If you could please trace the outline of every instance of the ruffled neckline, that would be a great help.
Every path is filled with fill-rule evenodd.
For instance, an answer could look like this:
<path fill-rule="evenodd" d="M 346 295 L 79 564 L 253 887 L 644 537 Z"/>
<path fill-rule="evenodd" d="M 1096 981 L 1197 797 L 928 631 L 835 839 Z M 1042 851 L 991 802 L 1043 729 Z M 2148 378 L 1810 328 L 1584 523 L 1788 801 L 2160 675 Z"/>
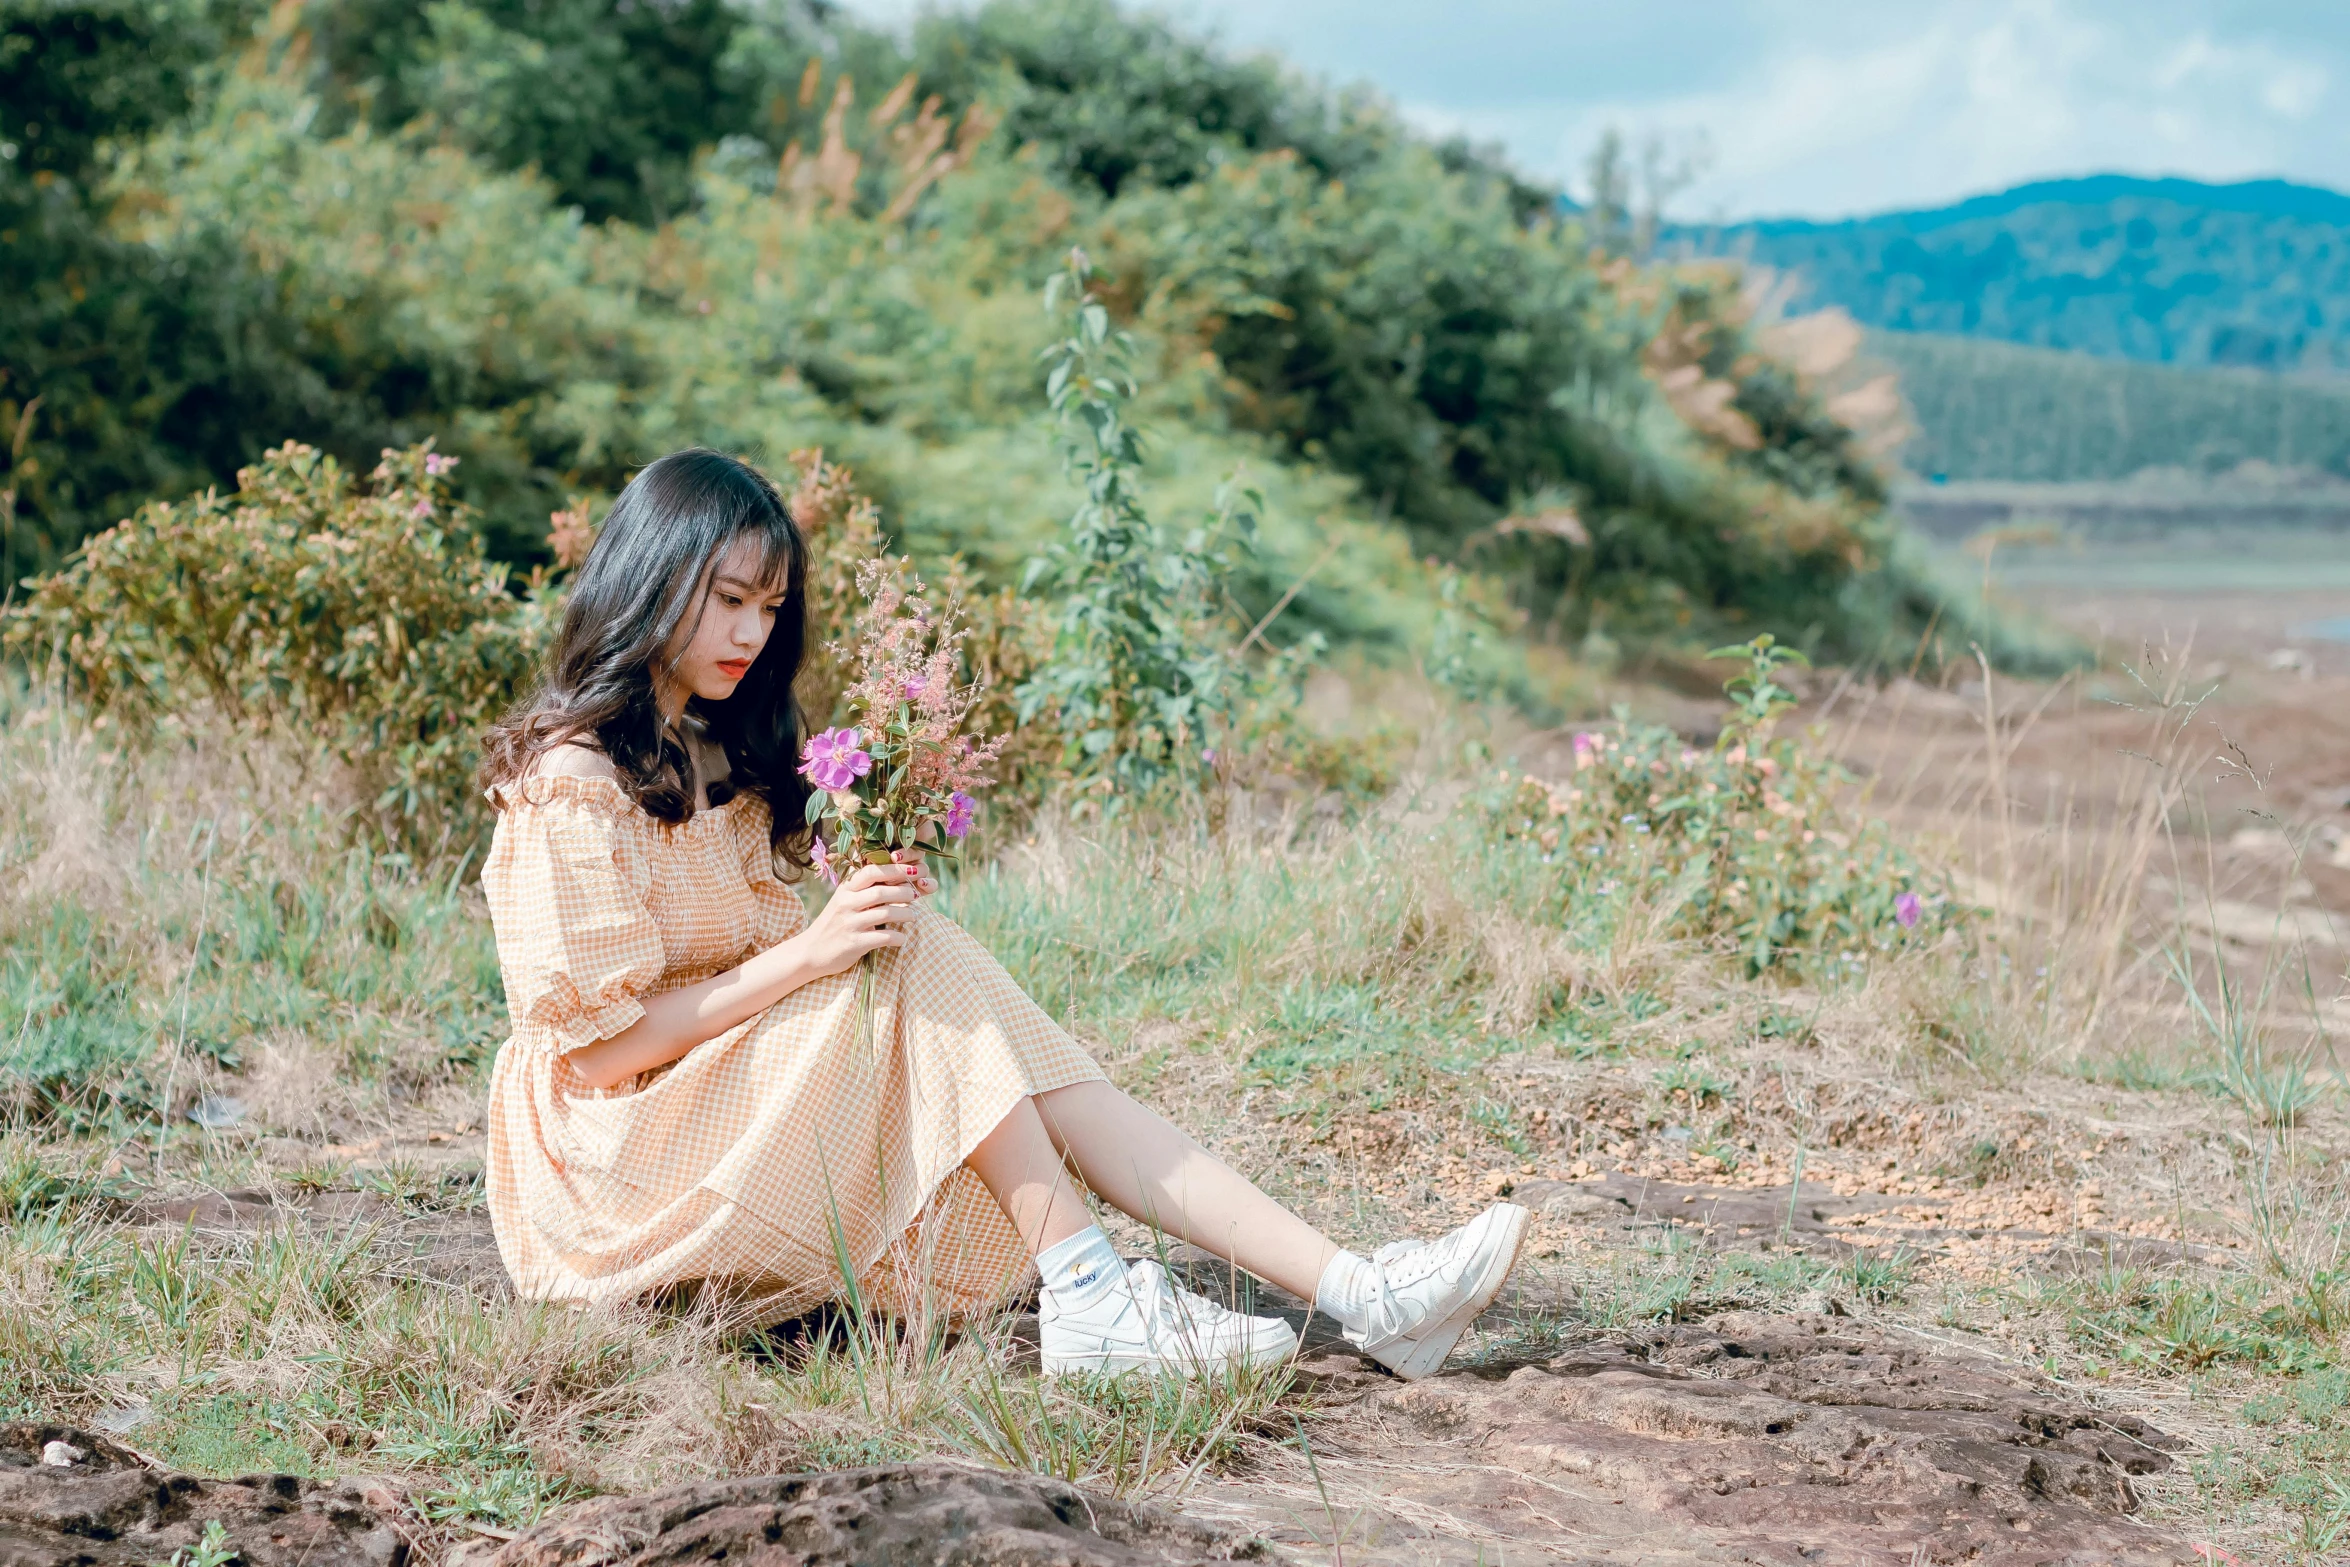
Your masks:
<path fill-rule="evenodd" d="M 743 802 L 757 797 L 747 791 L 738 791 L 722 804 L 704 807 L 682 823 L 663 823 L 644 810 L 615 778 L 565 773 L 541 773 L 517 782 L 498 784 L 486 792 L 493 807 L 502 812 L 522 807 L 539 807 L 561 800 L 579 805 L 615 820 L 631 820 L 667 830 L 690 830 L 706 819 L 725 820 Z"/>

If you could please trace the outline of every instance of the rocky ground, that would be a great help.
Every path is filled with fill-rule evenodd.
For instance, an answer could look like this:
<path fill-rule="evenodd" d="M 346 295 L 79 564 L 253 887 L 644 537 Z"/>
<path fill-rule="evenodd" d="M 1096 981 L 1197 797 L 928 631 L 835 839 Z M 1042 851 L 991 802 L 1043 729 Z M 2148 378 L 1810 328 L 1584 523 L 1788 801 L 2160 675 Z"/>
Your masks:
<path fill-rule="evenodd" d="M 1990 1356 L 1913 1329 L 1830 1312 L 1722 1314 L 1699 1323 L 1656 1326 L 1517 1365 L 1496 1359 L 1407 1385 L 1324 1341 L 1302 1363 L 1312 1421 L 1309 1453 L 1268 1449 L 1264 1460 L 1205 1485 L 1177 1511 L 1103 1498 L 1039 1477 L 932 1464 L 807 1476 L 702 1482 L 646 1496 L 581 1503 L 516 1539 L 459 1548 L 471 1567 L 593 1567 L 622 1562 L 1129 1564 L 1281 1559 L 1444 1564 L 1516 1559 L 1600 1563 L 2043 1563 L 2184 1564 L 2200 1559 L 2185 1536 L 2138 1520 L 2139 1483 L 2173 1468 L 2180 1439 Z M 102 1435 L 57 1426 L 0 1429 L 0 1567 L 184 1561 L 216 1520 L 249 1567 L 403 1567 L 422 1531 L 389 1486 L 325 1485 L 281 1475 L 210 1481 L 167 1473 Z"/>
<path fill-rule="evenodd" d="M 1969 1233 L 1935 1193 L 1854 1191 L 1850 1175 L 1765 1185 L 1633 1174 L 1466 1176 L 1443 1212 L 1501 1186 L 1540 1214 L 1526 1271 L 1444 1375 L 1404 1385 L 1360 1358 L 1280 1292 L 1256 1285 L 1259 1303 L 1291 1313 L 1308 1339 L 1296 1403 L 1305 1445 L 1257 1440 L 1237 1467 L 1199 1479 L 1172 1509 L 1087 1495 L 1053 1481 L 938 1465 L 720 1482 L 577 1505 L 516 1540 L 425 1525 L 391 1481 L 323 1485 L 282 1476 L 213 1481 L 169 1474 L 103 1433 L 21 1425 L 0 1434 L 0 1567 L 190 1562 L 215 1518 L 250 1567 L 401 1567 L 408 1558 L 466 1557 L 467 1566 L 580 1567 L 624 1561 L 1169 1563 L 1245 1559 L 1420 1564 L 1526 1561 L 1657 1563 L 2186 1563 L 2204 1560 L 2187 1532 L 2144 1519 L 2147 1488 L 2176 1480 L 2186 1442 L 2126 1391 L 2065 1384 L 2002 1344 L 1887 1309 L 1832 1283 L 1770 1310 L 1691 1307 L 1691 1318 L 1603 1330 L 1579 1318 L 1573 1273 L 1559 1259 L 1647 1244 L 1832 1259 L 1891 1242 L 1928 1249 Z M 361 1224 L 406 1269 L 494 1297 L 507 1287 L 480 1212 L 420 1213 L 376 1192 L 283 1196 L 258 1187 L 151 1203 L 128 1217 L 145 1227 L 233 1230 L 286 1222 L 335 1231 Z M 2073 1211 L 2003 1242 L 2056 1268 L 2070 1255 L 2166 1243 L 2083 1228 Z M 1228 1295 L 1236 1282 L 1204 1255 L 1177 1255 L 1201 1290 Z M 462 1167 L 465 1138 L 423 1144 Z"/>
<path fill-rule="evenodd" d="M 1618 1054 L 1502 1058 L 1459 1087 L 1515 1139 L 1509 1158 L 1422 1106 L 1343 1116 L 1310 1134 L 1210 1082 L 1186 1100 L 1229 1117 L 1200 1129 L 1244 1166 L 1346 1233 L 1438 1232 L 1499 1196 L 1537 1211 L 1521 1276 L 1442 1376 L 1406 1386 L 1366 1363 L 1274 1290 L 1253 1290 L 1307 1328 L 1297 1394 L 1225 1464 L 1133 1503 L 1040 1477 L 938 1462 L 711 1481 L 572 1504 L 524 1533 L 426 1518 L 391 1474 L 342 1482 L 175 1475 L 137 1452 L 139 1408 L 107 1412 L 112 1430 L 0 1427 L 0 1567 L 225 1567 L 205 1529 L 251 1567 L 600 1567 L 627 1562 L 1152 1564 L 1244 1560 L 1349 1563 L 2187 1564 L 2233 1561 L 2200 1494 L 2251 1384 L 2200 1392 L 2179 1369 L 2088 1350 L 2060 1315 L 1997 1308 L 2045 1280 L 2240 1274 L 2260 1224 L 2240 1177 L 2244 1120 L 2205 1086 L 2101 1077 L 2028 1061 L 1976 1079 L 1964 1059 L 1894 1062 L 1836 998 L 1787 993 L 1766 1016 L 1743 1004 L 1616 1019 Z M 2318 1006 L 2336 1011 L 2350 893 L 2350 649 L 2278 634 L 2324 604 L 2212 608 L 2186 673 L 2217 688 L 2192 757 L 2211 787 L 2165 850 L 2196 857 L 2211 950 L 2247 973 L 2282 955 L 2313 960 Z M 365 1242 L 393 1270 L 490 1302 L 508 1289 L 478 1197 L 481 1138 L 471 1100 L 444 1096 L 293 1136 L 248 1137 L 236 1185 L 138 1198 L 114 1218 L 152 1237 L 292 1225 Z M 1869 695 L 1814 693 L 1887 811 L 1945 823 L 1983 777 L 1986 696 L 2010 791 L 2056 802 L 2023 839 L 2027 855 L 2117 816 L 2146 719 L 2088 690 L 2033 711 L 2026 691 L 1896 686 Z M 2350 1156 L 2350 1128 L 2337 1093 L 2314 1099 L 2289 1132 L 2307 1170 Z M 2082 602 L 2092 632 L 2147 641 L 2173 614 L 2164 604 Z M 1206 1258 L 1179 1258 L 1210 1294 L 1240 1287 Z M 2340 1065 L 2321 1049 L 2306 1065 L 2322 1081 Z"/>

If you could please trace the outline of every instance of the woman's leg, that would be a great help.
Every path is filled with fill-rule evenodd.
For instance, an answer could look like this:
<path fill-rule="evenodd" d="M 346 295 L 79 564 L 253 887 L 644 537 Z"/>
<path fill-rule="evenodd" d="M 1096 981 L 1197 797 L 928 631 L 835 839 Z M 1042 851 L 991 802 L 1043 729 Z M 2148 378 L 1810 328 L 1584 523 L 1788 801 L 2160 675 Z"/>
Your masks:
<path fill-rule="evenodd" d="M 1042 1114 L 1028 1117 L 1053 1148 L 1066 1155 L 1088 1186 L 1114 1208 L 1224 1258 L 1310 1302 L 1338 1247 L 1310 1225 L 1275 1202 L 1175 1126 L 1104 1081 L 1094 1080 L 1051 1091 L 1029 1102 Z M 994 1191 L 996 1187 L 974 1156 L 973 1166 Z M 1057 1199 L 1045 1206 L 1061 1212 Z"/>
<path fill-rule="evenodd" d="M 1022 1098 L 965 1161 L 1001 1206 L 1033 1256 L 1083 1231 L 1093 1223 L 1089 1210 L 1065 1171 L 1062 1152 L 1049 1135 L 1034 1098 Z"/>

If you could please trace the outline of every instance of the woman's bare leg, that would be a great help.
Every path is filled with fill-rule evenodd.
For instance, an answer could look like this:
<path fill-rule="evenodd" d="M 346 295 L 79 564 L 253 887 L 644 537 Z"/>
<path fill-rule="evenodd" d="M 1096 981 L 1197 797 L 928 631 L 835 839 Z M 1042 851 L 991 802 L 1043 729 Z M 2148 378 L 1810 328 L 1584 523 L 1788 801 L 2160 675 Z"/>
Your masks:
<path fill-rule="evenodd" d="M 1089 1188 L 1120 1211 L 1224 1258 L 1310 1302 L 1326 1268 L 1341 1248 L 1274 1201 L 1172 1124 L 1104 1081 L 1096 1080 L 1054 1090 L 1027 1102 L 1042 1112 L 1033 1122 L 1050 1147 L 1067 1156 Z M 997 1189 L 975 1157 L 971 1162 L 992 1191 Z M 1057 1200 L 1047 1204 L 1056 1217 L 1061 1210 Z"/>
<path fill-rule="evenodd" d="M 1085 1230 L 1094 1220 L 1064 1168 L 1062 1151 L 1048 1133 L 1035 1098 L 1022 1098 L 965 1161 L 1002 1207 L 1033 1256 Z"/>

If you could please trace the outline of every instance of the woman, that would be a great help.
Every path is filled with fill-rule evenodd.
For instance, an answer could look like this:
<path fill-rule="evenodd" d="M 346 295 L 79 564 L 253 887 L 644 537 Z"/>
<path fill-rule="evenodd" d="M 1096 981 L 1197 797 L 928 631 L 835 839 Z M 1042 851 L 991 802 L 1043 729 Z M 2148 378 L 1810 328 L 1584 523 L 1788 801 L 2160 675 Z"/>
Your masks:
<path fill-rule="evenodd" d="M 843 1295 L 891 1312 L 968 1311 L 1001 1299 L 1034 1262 L 1042 1271 L 1041 1338 L 1046 1370 L 1208 1369 L 1269 1364 L 1297 1348 L 1289 1325 L 1225 1310 L 1174 1286 L 1155 1262 L 1120 1263 L 1069 1176 L 1106 1202 L 1311 1300 L 1368 1353 L 1407 1378 L 1431 1373 L 1507 1276 L 1527 1224 L 1525 1210 L 1501 1204 L 1442 1240 L 1353 1255 L 1288 1213 L 1166 1121 L 1118 1091 L 962 929 L 923 905 L 937 887 L 917 862 L 859 868 L 812 919 L 777 869 L 808 864 L 794 679 L 804 653 L 806 545 L 775 489 L 740 460 L 698 449 L 659 459 L 627 485 L 578 573 L 543 685 L 488 736 L 483 781 L 500 819 L 483 873 L 514 1030 L 495 1062 L 488 1119 L 490 1207 L 503 1259 L 525 1297 L 592 1302 L 709 1283 L 754 1296 L 771 1317 Z M 875 954 L 879 1003 L 869 1035 L 859 1023 L 855 966 Z"/>

